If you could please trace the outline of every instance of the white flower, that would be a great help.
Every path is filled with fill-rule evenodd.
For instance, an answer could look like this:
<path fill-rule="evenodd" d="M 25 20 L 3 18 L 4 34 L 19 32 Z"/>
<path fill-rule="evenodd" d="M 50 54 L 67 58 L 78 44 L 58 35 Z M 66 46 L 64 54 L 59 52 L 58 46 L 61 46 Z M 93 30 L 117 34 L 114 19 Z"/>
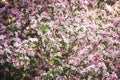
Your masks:
<path fill-rule="evenodd" d="M 16 43 L 15 41 L 14 46 L 18 47 L 22 45 L 21 44 L 17 42 Z"/>
<path fill-rule="evenodd" d="M 30 38 L 28 39 L 32 42 L 38 42 L 38 39 L 36 38 Z"/>
<path fill-rule="evenodd" d="M 9 53 L 11 53 L 13 52 L 9 50 L 11 49 L 6 48 L 3 50 Z"/>

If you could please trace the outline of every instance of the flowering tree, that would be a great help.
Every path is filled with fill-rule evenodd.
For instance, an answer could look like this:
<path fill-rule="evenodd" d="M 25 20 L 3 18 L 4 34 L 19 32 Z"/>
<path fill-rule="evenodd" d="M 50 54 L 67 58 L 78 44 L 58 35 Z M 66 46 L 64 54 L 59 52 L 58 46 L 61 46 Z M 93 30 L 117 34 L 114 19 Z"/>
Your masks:
<path fill-rule="evenodd" d="M 0 3 L 0 79 L 7 80 L 119 80 L 120 78 L 120 20 L 120 1 L 114 0 L 1 0 Z"/>

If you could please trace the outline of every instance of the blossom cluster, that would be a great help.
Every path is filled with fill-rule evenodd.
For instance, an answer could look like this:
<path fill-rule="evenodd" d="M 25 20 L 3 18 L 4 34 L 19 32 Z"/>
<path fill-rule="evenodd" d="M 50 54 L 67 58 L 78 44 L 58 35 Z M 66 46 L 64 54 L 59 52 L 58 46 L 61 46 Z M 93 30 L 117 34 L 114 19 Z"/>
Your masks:
<path fill-rule="evenodd" d="M 7 80 L 119 80 L 120 78 L 120 0 L 1 0 L 0 3 L 0 79 Z"/>

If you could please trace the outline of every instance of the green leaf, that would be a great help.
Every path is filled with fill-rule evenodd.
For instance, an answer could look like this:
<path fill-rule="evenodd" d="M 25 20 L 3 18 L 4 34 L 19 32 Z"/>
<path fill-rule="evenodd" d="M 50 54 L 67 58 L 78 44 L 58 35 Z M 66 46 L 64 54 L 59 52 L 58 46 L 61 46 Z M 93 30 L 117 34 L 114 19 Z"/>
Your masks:
<path fill-rule="evenodd" d="M 50 39 L 49 38 L 48 36 L 46 40 L 45 41 L 46 46 L 48 44 Z"/>
<path fill-rule="evenodd" d="M 98 76 L 99 80 L 102 80 L 103 75 L 103 71 L 101 67 L 99 73 L 98 71 Z"/>
<path fill-rule="evenodd" d="M 56 80 L 56 77 L 54 77 L 50 80 Z"/>
<path fill-rule="evenodd" d="M 30 58 L 30 64 L 32 64 L 36 63 L 34 59 L 32 58 Z"/>
<path fill-rule="evenodd" d="M 62 56 L 56 56 L 55 59 L 59 60 L 64 59 Z"/>
<path fill-rule="evenodd" d="M 41 28 L 42 33 L 45 34 L 47 29 L 49 29 L 51 28 L 47 25 L 43 26 Z"/>
<path fill-rule="evenodd" d="M 51 62 L 52 65 L 60 66 L 61 65 L 60 60 L 59 58 L 54 58 Z"/>
<path fill-rule="evenodd" d="M 42 37 L 40 36 L 37 37 L 39 38 L 37 39 L 42 40 Z"/>
<path fill-rule="evenodd" d="M 98 33 L 96 33 L 96 36 L 98 36 Z"/>
<path fill-rule="evenodd" d="M 40 21 L 46 22 L 50 21 L 48 20 L 50 19 L 44 18 Z"/>
<path fill-rule="evenodd" d="M 65 43 L 63 39 L 60 43 L 62 43 L 62 44 L 61 48 L 64 49 L 65 49 L 67 45 L 66 41 Z"/>
<path fill-rule="evenodd" d="M 56 35 L 59 39 L 61 36 L 61 35 L 57 33 L 56 34 Z"/>
<path fill-rule="evenodd" d="M 111 69 L 109 63 L 107 62 L 105 62 L 105 64 L 108 70 L 110 70 Z"/>
<path fill-rule="evenodd" d="M 92 16 L 87 17 L 92 21 Z"/>
<path fill-rule="evenodd" d="M 77 71 L 75 70 L 71 70 L 70 68 L 70 72 L 74 75 L 79 75 L 81 74 Z"/>
<path fill-rule="evenodd" d="M 69 70 L 70 70 L 70 67 L 68 67 L 64 66 L 63 69 L 64 74 L 65 73 Z"/>
<path fill-rule="evenodd" d="M 24 13 L 23 19 L 27 19 L 27 15 L 25 14 Z"/>
<path fill-rule="evenodd" d="M 13 26 L 11 26 L 6 28 L 8 29 L 6 30 L 11 31 L 17 31 L 17 27 Z"/>
<path fill-rule="evenodd" d="M 107 45 L 108 43 L 109 42 L 106 41 L 102 42 L 102 44 Z"/>

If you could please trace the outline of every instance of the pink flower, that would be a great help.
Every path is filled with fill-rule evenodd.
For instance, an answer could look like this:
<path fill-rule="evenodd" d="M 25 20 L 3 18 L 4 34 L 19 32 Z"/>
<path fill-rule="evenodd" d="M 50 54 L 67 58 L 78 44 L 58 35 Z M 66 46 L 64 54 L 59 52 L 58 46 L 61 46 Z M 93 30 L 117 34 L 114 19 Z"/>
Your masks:
<path fill-rule="evenodd" d="M 104 62 L 100 62 L 99 61 L 98 66 L 100 69 L 102 66 L 103 72 L 105 72 L 107 71 L 107 68 Z"/>
<path fill-rule="evenodd" d="M 77 66 L 80 62 L 80 58 L 74 57 L 72 57 L 69 61 L 69 63 L 75 65 L 73 66 Z"/>
<path fill-rule="evenodd" d="M 79 77 L 74 77 L 73 80 L 80 80 Z"/>
<path fill-rule="evenodd" d="M 56 26 L 54 26 L 53 29 L 57 31 L 60 30 L 60 27 Z"/>
<path fill-rule="evenodd" d="M 0 39 L 4 40 L 6 36 L 4 35 L 0 35 Z"/>
<path fill-rule="evenodd" d="M 28 49 L 28 55 L 34 57 L 35 53 L 31 48 L 29 51 Z"/>
<path fill-rule="evenodd" d="M 59 1 L 60 0 L 55 0 L 55 3 L 58 3 Z"/>
<path fill-rule="evenodd" d="M 12 10 L 11 8 L 11 13 L 16 16 L 19 17 L 20 13 L 21 12 L 17 9 L 13 8 Z"/>
<path fill-rule="evenodd" d="M 92 39 L 92 43 L 97 45 L 98 43 L 99 45 L 99 41 L 94 39 L 93 41 Z"/>
<path fill-rule="evenodd" d="M 88 0 L 88 1 L 91 5 L 93 9 L 97 4 L 99 0 Z"/>
<path fill-rule="evenodd" d="M 115 26 L 120 22 L 120 18 L 116 18 L 113 23 Z"/>
<path fill-rule="evenodd" d="M 82 3 L 83 8 L 87 10 L 88 12 L 88 8 L 89 2 L 86 0 L 85 1 L 83 0 Z"/>
<path fill-rule="evenodd" d="M 36 11 L 33 11 L 31 15 L 32 16 L 36 15 L 38 13 L 37 9 Z"/>
<path fill-rule="evenodd" d="M 1 45 L 0 48 L 0 55 L 3 55 L 4 54 L 4 50 L 3 52 Z"/>

